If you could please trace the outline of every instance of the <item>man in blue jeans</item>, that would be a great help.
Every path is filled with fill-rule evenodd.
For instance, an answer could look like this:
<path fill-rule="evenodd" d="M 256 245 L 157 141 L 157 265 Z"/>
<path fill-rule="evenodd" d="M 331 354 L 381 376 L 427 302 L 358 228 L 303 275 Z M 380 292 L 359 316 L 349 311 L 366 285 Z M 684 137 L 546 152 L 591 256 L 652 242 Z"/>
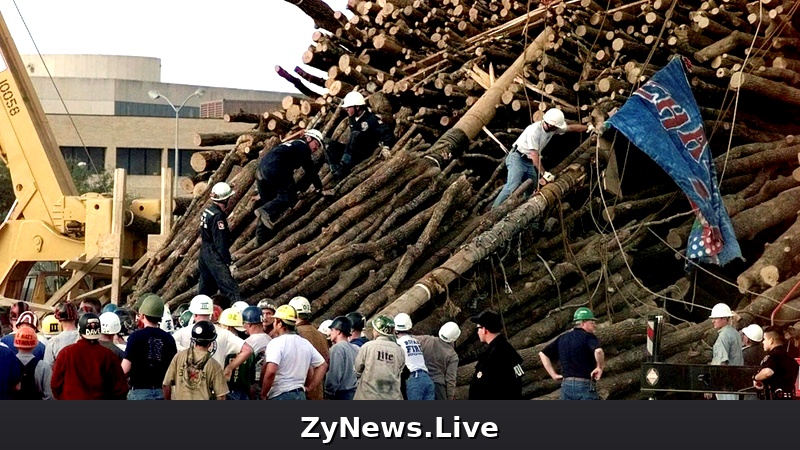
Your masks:
<path fill-rule="evenodd" d="M 408 377 L 406 380 L 406 398 L 409 400 L 435 400 L 435 387 L 433 382 L 429 375 L 422 351 L 420 343 L 415 337 L 410 334 L 412 323 L 410 316 L 405 313 L 399 313 L 395 318 L 395 331 L 397 343 L 403 350 L 406 357 L 405 362 L 408 373 Z"/>
<path fill-rule="evenodd" d="M 536 184 L 540 184 L 540 175 L 548 182 L 554 179 L 549 173 L 544 171 L 541 161 L 541 153 L 554 134 L 563 134 L 567 132 L 582 132 L 594 130 L 594 126 L 578 124 L 567 125 L 563 114 L 560 110 L 553 108 L 545 113 L 543 119 L 528 126 L 517 139 L 514 143 L 511 150 L 506 158 L 506 164 L 508 171 L 507 182 L 493 203 L 492 208 L 496 208 L 510 196 L 522 183 L 528 179 L 534 180 Z"/>
<path fill-rule="evenodd" d="M 596 388 L 596 381 L 601 378 L 605 364 L 604 353 L 595 334 L 596 319 L 589 308 L 581 307 L 576 310 L 573 316 L 575 327 L 571 330 L 563 334 L 544 348 L 539 354 L 544 368 L 553 379 L 562 381 L 560 400 L 599 400 Z M 557 374 L 552 363 L 557 360 L 561 362 L 562 374 Z"/>
<path fill-rule="evenodd" d="M 127 400 L 163 400 L 164 396 L 162 386 L 165 374 L 177 352 L 175 340 L 170 334 L 160 328 L 159 324 L 162 319 L 165 305 L 163 299 L 151 293 L 144 298 L 138 310 L 138 314 L 144 324 L 144 328 L 133 332 L 128 339 L 122 366 L 123 370 L 129 377 L 130 390 L 127 396 Z"/>

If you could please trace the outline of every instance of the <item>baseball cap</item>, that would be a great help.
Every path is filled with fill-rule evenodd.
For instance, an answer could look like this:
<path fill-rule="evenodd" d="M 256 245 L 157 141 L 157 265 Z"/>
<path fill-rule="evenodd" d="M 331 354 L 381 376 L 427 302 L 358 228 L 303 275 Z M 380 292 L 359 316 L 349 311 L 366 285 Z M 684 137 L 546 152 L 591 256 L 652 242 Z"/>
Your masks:
<path fill-rule="evenodd" d="M 470 318 L 471 321 L 475 323 L 493 333 L 499 333 L 502 329 L 502 322 L 500 316 L 496 313 L 488 309 L 483 311 L 479 314 Z"/>

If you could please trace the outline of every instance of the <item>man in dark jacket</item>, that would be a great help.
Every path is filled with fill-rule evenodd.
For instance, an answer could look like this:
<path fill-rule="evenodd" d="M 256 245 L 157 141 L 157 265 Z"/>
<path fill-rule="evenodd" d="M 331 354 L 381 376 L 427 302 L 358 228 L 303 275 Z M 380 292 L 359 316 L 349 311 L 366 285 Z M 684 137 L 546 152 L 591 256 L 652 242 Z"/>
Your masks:
<path fill-rule="evenodd" d="M 389 145 L 394 140 L 393 130 L 381 121 L 379 117 L 367 109 L 365 97 L 361 94 L 353 90 L 345 96 L 341 107 L 345 109 L 349 117 L 349 141 L 343 148 L 337 145 L 332 145 L 330 151 L 326 153 L 332 174 L 337 178 L 341 178 L 349 174 L 353 166 L 366 159 L 380 146 L 383 157 L 389 157 Z"/>
<path fill-rule="evenodd" d="M 589 308 L 581 307 L 576 310 L 573 316 L 575 327 L 571 330 L 563 334 L 546 346 L 539 354 L 544 368 L 553 379 L 562 381 L 561 394 L 561 400 L 599 400 L 595 383 L 602 375 L 605 364 L 604 352 L 600 346 L 599 341 L 594 334 L 596 322 L 593 312 Z M 553 361 L 561 361 L 562 374 L 558 374 L 553 367 Z"/>
<path fill-rule="evenodd" d="M 770 400 L 789 400 L 794 399 L 795 390 L 798 374 L 798 364 L 795 359 L 787 354 L 784 335 L 778 327 L 768 327 L 764 330 L 763 347 L 767 354 L 762 361 L 760 371 L 753 376 L 753 384 L 759 394 L 759 398 Z"/>
<path fill-rule="evenodd" d="M 231 198 L 235 193 L 227 183 L 219 182 L 214 185 L 211 192 L 212 205 L 202 211 L 201 217 L 200 230 L 202 242 L 198 267 L 200 272 L 199 289 L 199 294 L 211 296 L 216 294 L 219 289 L 231 302 L 241 301 L 239 288 L 232 275 L 235 271 L 229 249 L 230 243 L 230 232 L 227 220 L 227 212 Z"/>
<path fill-rule="evenodd" d="M 85 313 L 78 321 L 80 339 L 75 344 L 65 347 L 57 356 L 53 370 L 51 385 L 54 397 L 59 400 L 80 400 L 125 399 L 128 389 L 126 378 L 118 357 L 110 350 L 99 344 L 101 329 L 99 317 L 93 313 Z"/>
<path fill-rule="evenodd" d="M 257 243 L 261 245 L 267 241 L 269 230 L 274 229 L 274 224 L 285 211 L 293 206 L 298 200 L 297 191 L 306 189 L 312 183 L 318 191 L 322 189 L 322 183 L 318 175 L 318 170 L 312 158 L 312 154 L 325 147 L 322 133 L 317 130 L 307 130 L 302 139 L 297 139 L 278 145 L 270 151 L 260 160 L 256 175 L 260 207 L 254 211 L 259 221 L 256 232 Z M 295 183 L 294 176 L 294 170 L 302 167 L 305 175 L 299 184 Z"/>
<path fill-rule="evenodd" d="M 522 359 L 517 352 L 502 333 L 502 322 L 499 314 L 486 310 L 470 319 L 477 324 L 477 331 L 480 341 L 488 345 L 485 351 L 479 356 L 469 391 L 469 400 L 480 400 L 497 399 L 510 400 L 522 398 L 522 388 L 521 379 L 523 372 L 521 367 Z"/>

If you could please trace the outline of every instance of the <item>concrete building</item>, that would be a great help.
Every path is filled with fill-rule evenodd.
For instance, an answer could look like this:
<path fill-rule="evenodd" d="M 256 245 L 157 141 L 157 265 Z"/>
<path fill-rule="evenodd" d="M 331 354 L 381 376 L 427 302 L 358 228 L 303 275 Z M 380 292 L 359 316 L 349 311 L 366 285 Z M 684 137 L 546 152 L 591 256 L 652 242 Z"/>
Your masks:
<path fill-rule="evenodd" d="M 116 168 L 126 168 L 128 176 L 127 192 L 138 197 L 158 198 L 160 194 L 160 168 L 164 165 L 175 168 L 174 154 L 176 122 L 175 111 L 163 98 L 153 99 L 147 93 L 154 89 L 172 101 L 176 107 L 199 88 L 206 90 L 203 96 L 190 98 L 180 111 L 178 121 L 179 176 L 194 176 L 189 162 L 192 152 L 209 149 L 196 147 L 193 141 L 196 133 L 235 132 L 249 130 L 254 125 L 239 123 L 226 123 L 221 119 L 223 114 L 242 110 L 258 114 L 277 107 L 286 93 L 161 83 L 160 59 L 145 57 L 90 55 L 21 55 L 59 145 L 65 157 L 87 162 L 90 167 L 110 171 Z"/>

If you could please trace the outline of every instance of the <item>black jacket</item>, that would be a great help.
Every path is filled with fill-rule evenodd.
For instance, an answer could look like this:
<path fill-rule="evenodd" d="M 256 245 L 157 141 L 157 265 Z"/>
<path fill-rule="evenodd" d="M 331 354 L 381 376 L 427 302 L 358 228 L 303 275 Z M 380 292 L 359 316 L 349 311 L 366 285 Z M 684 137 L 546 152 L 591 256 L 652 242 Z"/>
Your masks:
<path fill-rule="evenodd" d="M 489 345 L 479 357 L 470 386 L 469 395 L 469 400 L 506 399 L 522 399 L 521 368 L 522 358 L 503 335 L 499 335 Z"/>
<path fill-rule="evenodd" d="M 217 204 L 213 204 L 204 210 L 201 216 L 200 232 L 202 241 L 201 251 L 214 258 L 226 265 L 230 264 L 232 259 L 229 251 L 230 239 L 230 232 L 225 213 Z"/>
<path fill-rule="evenodd" d="M 373 113 L 367 110 L 357 119 L 353 117 L 349 118 L 350 137 L 343 154 L 349 154 L 353 160 L 362 160 L 370 155 L 380 145 L 391 145 L 394 138 L 393 131 L 385 124 Z"/>
<path fill-rule="evenodd" d="M 297 139 L 292 141 L 278 145 L 266 154 L 259 163 L 259 169 L 263 178 L 281 184 L 291 185 L 295 183 L 293 178 L 295 169 L 302 167 L 304 171 L 304 178 L 299 184 L 302 189 L 312 183 L 318 189 L 322 189 L 322 183 L 318 175 L 318 170 L 312 159 L 312 151 L 304 139 Z"/>

